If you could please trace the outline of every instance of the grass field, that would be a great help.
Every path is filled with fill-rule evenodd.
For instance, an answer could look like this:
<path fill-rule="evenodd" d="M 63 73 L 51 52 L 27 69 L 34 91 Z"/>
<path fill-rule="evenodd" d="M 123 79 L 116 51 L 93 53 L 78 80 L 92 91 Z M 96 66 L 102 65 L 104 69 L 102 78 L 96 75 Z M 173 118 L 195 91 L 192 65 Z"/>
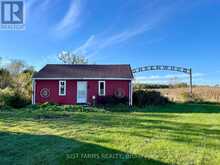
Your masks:
<path fill-rule="evenodd" d="M 94 164 L 98 165 L 105 164 L 144 164 L 199 164 L 216 165 L 220 164 L 220 106 L 215 104 L 202 105 L 194 104 L 176 104 L 162 107 L 151 107 L 143 109 L 134 109 L 138 112 L 77 112 L 38 110 L 39 109 L 32 110 L 27 108 L 22 110 L 4 110 L 0 111 L 0 164 L 37 164 L 49 164 L 53 165 L 60 164 Z"/>

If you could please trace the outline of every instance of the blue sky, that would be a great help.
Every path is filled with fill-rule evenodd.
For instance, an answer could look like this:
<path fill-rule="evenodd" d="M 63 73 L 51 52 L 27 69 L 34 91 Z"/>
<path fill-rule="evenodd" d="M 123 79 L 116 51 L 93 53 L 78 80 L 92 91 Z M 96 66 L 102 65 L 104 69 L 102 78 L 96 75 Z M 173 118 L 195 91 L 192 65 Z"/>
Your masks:
<path fill-rule="evenodd" d="M 220 51 L 220 0 L 214 0 L 125 0 L 111 0 L 107 1 L 99 0 L 26 0 L 26 29 L 23 31 L 4 31 L 0 30 L 0 57 L 4 58 L 5 62 L 10 59 L 21 59 L 34 66 L 39 69 L 48 63 L 59 63 L 56 57 L 59 52 L 64 51 L 70 51 L 85 55 L 91 63 L 106 64 L 128 63 L 133 67 L 161 64 L 189 67 L 193 68 L 194 78 L 194 83 L 199 84 L 220 84 L 220 67 L 219 63 Z M 167 83 L 173 81 L 174 76 L 176 81 L 184 82 L 188 80 L 186 76 L 180 73 L 164 72 L 159 72 L 147 72 L 135 75 L 141 80 L 150 82 Z"/>

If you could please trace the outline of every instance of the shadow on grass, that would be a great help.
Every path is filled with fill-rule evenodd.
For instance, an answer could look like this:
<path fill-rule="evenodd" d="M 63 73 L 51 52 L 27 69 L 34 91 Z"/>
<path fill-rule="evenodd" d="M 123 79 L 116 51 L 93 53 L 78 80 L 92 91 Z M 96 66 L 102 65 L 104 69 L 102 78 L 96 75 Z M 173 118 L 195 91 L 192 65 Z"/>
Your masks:
<path fill-rule="evenodd" d="M 163 106 L 150 106 L 143 108 L 134 107 L 133 110 L 133 111 L 140 112 L 149 112 L 166 113 L 220 113 L 220 104 L 216 103 L 172 103 L 174 104 L 170 104 Z"/>
<path fill-rule="evenodd" d="M 0 121 L 9 127 L 16 126 L 25 121 L 36 122 L 34 123 L 43 122 L 48 128 L 61 130 L 63 128 L 72 132 L 73 128 L 87 134 L 81 139 L 95 137 L 91 133 L 96 134 L 96 136 L 105 135 L 102 140 L 108 140 L 108 134 L 120 134 L 127 138 L 140 137 L 147 139 L 149 139 L 149 143 L 152 141 L 168 140 L 180 143 L 184 143 L 205 148 L 220 149 L 220 126 L 219 122 L 211 122 L 212 119 L 216 120 L 215 114 L 208 116 L 210 120 L 210 123 L 204 123 L 200 120 L 206 119 L 206 115 L 210 115 L 207 113 L 220 113 L 220 106 L 217 104 L 172 104 L 161 107 L 148 107 L 145 109 L 140 109 L 142 113 L 89 113 L 85 112 L 79 113 L 71 112 L 37 111 L 26 111 L 2 112 L 0 115 Z M 138 162 L 137 164 L 164 164 L 162 162 L 145 158 L 131 159 L 127 160 L 119 159 L 83 159 L 79 158 L 75 159 L 67 159 L 66 154 L 72 154 L 76 153 L 80 154 L 87 153 L 96 154 L 105 153 L 110 154 L 114 153 L 127 154 L 120 151 L 114 150 L 97 145 L 85 143 L 56 136 L 20 134 L 3 133 L 0 134 L 0 164 L 4 164 L 1 161 L 9 162 L 20 161 L 25 161 L 28 154 L 30 151 L 30 155 L 27 161 L 32 162 L 38 162 L 35 164 L 41 164 L 49 162 L 63 162 L 60 164 L 79 164 L 83 162 L 85 164 L 135 164 L 134 162 Z M 193 114 L 182 114 L 180 113 L 195 113 Z M 192 119 L 188 120 L 188 117 L 193 117 Z M 95 138 L 91 140 L 95 143 Z M 198 113 L 206 113 L 208 114 L 200 114 Z M 100 128 L 97 130 L 94 128 Z"/>
<path fill-rule="evenodd" d="M 85 165 L 89 165 L 96 164 L 94 165 L 109 164 L 148 164 L 152 165 L 167 164 L 160 161 L 142 157 L 138 155 L 134 155 L 116 150 L 104 147 L 94 144 L 86 143 L 78 141 L 71 139 L 64 138 L 59 136 L 45 135 L 37 135 L 21 133 L 4 132 L 0 132 L 0 164 L 22 164 L 26 165 L 35 164 L 49 164 L 53 165 L 60 164 L 74 164 L 78 165 L 81 164 Z"/>

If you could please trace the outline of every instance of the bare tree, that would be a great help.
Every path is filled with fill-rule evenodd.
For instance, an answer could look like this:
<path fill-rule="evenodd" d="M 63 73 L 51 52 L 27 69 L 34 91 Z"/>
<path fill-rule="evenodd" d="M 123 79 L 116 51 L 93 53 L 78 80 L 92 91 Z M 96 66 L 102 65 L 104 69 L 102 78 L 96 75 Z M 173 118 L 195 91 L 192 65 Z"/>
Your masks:
<path fill-rule="evenodd" d="M 6 67 L 9 72 L 13 75 L 17 75 L 22 72 L 25 68 L 26 66 L 25 62 L 21 60 L 14 59 L 10 61 L 10 62 Z"/>
<path fill-rule="evenodd" d="M 12 79 L 10 75 L 9 71 L 5 70 L 7 69 L 1 68 L 0 69 L 0 88 L 3 89 L 7 87 L 10 87 L 12 83 Z"/>
<path fill-rule="evenodd" d="M 58 54 L 58 59 L 64 63 L 65 64 L 86 64 L 88 63 L 88 59 L 86 59 L 83 55 L 79 55 L 69 52 L 64 51 Z"/>

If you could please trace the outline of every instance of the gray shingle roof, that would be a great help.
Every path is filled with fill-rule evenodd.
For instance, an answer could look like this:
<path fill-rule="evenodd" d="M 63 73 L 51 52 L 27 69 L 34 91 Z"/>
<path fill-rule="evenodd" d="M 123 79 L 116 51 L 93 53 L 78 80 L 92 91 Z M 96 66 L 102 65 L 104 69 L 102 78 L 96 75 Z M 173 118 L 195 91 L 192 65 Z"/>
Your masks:
<path fill-rule="evenodd" d="M 64 64 L 48 64 L 32 77 L 35 78 L 48 78 L 46 79 L 53 78 L 74 78 L 78 79 L 83 78 L 83 79 L 88 78 L 90 79 L 95 78 L 100 78 L 100 79 L 104 78 L 131 79 L 133 78 L 133 76 L 130 65 L 125 64 L 115 65 L 99 65 L 93 64 L 95 65 L 87 64 L 76 64 L 72 65 Z"/>

